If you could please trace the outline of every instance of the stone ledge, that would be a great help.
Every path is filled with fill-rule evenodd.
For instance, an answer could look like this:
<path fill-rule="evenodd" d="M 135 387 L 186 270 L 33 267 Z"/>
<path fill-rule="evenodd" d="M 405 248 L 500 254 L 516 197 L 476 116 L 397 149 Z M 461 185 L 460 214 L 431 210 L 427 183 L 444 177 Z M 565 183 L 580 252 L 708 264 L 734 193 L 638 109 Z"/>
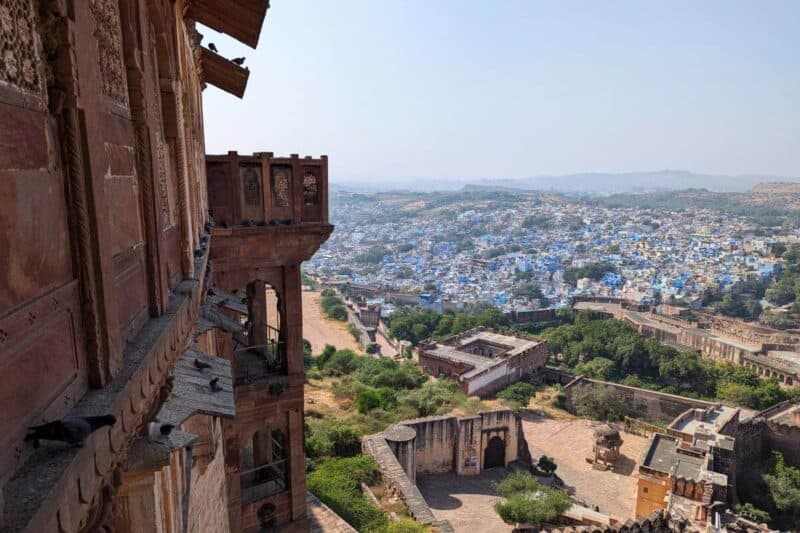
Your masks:
<path fill-rule="evenodd" d="M 418 488 L 410 480 L 384 438 L 379 434 L 365 439 L 363 445 L 368 449 L 369 453 L 376 461 L 390 488 L 396 492 L 408 509 L 411 516 L 418 522 L 425 525 L 434 524 L 436 520 L 430 508 Z"/>
<path fill-rule="evenodd" d="M 80 448 L 46 444 L 36 451 L 4 486 L 3 532 L 77 531 L 83 527 L 92 507 L 99 504 L 101 488 L 110 483 L 113 470 L 123 459 L 129 445 L 133 440 L 145 414 L 156 400 L 158 390 L 164 383 L 173 363 L 190 339 L 199 308 L 201 284 L 185 279 L 171 296 L 166 312 L 161 316 L 149 320 L 124 350 L 122 369 L 106 387 L 89 391 L 70 412 L 69 416 L 85 416 L 114 414 L 118 421 L 112 428 L 104 428 L 93 433 Z M 197 264 L 204 265 L 207 254 Z"/>

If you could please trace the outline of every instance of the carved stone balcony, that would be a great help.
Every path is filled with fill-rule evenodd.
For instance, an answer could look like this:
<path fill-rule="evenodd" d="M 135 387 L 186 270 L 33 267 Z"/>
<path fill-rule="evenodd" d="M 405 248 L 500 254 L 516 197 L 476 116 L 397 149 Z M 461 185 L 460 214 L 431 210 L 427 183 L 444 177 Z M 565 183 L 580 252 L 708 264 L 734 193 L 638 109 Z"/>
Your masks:
<path fill-rule="evenodd" d="M 309 157 L 301 158 L 295 154 L 288 157 L 275 157 L 269 152 L 245 156 L 232 151 L 225 155 L 206 155 L 209 206 L 214 222 L 212 255 L 216 272 L 229 271 L 259 267 L 265 268 L 299 263 L 310 258 L 328 237 L 334 228 L 328 222 L 328 174 L 327 155 L 317 159 Z"/>

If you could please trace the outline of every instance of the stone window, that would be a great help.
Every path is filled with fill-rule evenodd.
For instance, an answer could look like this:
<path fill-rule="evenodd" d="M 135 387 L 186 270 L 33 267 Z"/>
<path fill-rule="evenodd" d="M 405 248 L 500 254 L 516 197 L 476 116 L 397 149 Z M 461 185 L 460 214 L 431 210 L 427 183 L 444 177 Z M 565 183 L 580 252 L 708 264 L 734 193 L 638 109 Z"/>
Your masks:
<path fill-rule="evenodd" d="M 303 177 L 303 199 L 304 205 L 311 206 L 317 205 L 319 203 L 318 194 L 318 178 L 314 173 L 307 171 Z"/>
<path fill-rule="evenodd" d="M 272 168 L 272 198 L 274 207 L 289 207 L 290 203 L 290 194 L 291 188 L 290 184 L 291 180 L 291 169 L 287 167 L 277 166 Z"/>
<path fill-rule="evenodd" d="M 280 430 L 267 428 L 256 432 L 246 444 L 241 455 L 241 462 L 240 481 L 243 503 L 252 502 L 288 490 L 286 439 Z"/>

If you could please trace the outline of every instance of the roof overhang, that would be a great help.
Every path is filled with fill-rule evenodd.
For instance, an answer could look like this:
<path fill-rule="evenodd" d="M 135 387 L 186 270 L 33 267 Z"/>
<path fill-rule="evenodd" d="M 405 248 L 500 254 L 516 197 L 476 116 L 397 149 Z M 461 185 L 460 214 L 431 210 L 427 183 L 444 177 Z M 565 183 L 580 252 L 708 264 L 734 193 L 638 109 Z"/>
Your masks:
<path fill-rule="evenodd" d="M 191 0 L 188 7 L 187 16 L 196 21 L 217 31 L 227 34 L 252 48 L 256 47 L 259 39 L 260 33 L 269 4 L 269 0 Z"/>
<path fill-rule="evenodd" d="M 244 94 L 249 76 L 249 70 L 238 66 L 222 56 L 204 47 L 201 47 L 201 58 L 203 75 L 204 81 L 238 97 L 242 98 Z"/>

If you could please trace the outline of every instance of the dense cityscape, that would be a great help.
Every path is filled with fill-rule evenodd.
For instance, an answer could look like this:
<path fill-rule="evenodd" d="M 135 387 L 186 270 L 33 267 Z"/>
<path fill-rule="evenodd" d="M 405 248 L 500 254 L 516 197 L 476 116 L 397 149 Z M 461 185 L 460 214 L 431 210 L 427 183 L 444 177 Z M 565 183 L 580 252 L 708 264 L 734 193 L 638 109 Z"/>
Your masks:
<path fill-rule="evenodd" d="M 387 193 L 370 196 L 341 192 L 333 196 L 331 209 L 337 229 L 320 251 L 305 267 L 311 273 L 344 277 L 357 284 L 391 287 L 395 290 L 432 293 L 427 303 L 458 306 L 483 301 L 506 310 L 569 305 L 571 298 L 579 295 L 614 296 L 641 303 L 675 300 L 697 306 L 709 289 L 725 292 L 751 280 L 768 284 L 781 269 L 781 262 L 771 251 L 776 242 L 796 239 L 793 234 L 766 235 L 750 217 L 707 208 L 677 210 L 638 208 L 613 208 L 555 195 L 496 192 L 414 194 L 410 193 Z"/>

